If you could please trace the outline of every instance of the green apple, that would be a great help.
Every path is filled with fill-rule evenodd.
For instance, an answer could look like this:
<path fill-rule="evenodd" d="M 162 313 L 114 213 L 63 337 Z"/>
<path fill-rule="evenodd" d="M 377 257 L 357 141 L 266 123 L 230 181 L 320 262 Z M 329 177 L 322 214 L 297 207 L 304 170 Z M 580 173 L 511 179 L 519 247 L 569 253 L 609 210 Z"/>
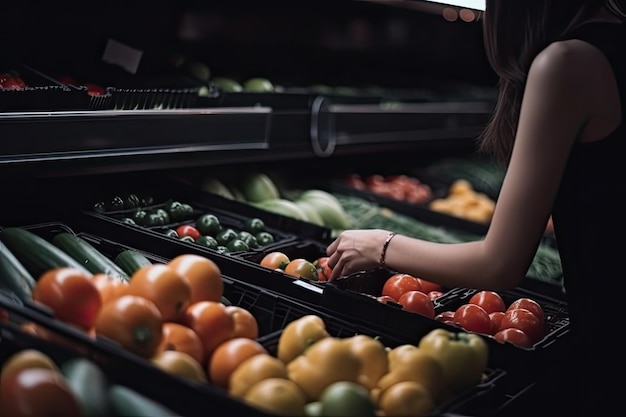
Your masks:
<path fill-rule="evenodd" d="M 274 91 L 274 87 L 272 83 L 268 80 L 263 78 L 251 78 L 244 83 L 243 88 L 245 91 L 254 92 L 270 92 Z"/>

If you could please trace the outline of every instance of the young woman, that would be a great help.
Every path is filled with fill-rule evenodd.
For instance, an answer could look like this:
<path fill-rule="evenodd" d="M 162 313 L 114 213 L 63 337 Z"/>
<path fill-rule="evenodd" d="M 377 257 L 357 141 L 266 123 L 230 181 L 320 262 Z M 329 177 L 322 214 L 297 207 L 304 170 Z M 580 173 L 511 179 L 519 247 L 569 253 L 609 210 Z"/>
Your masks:
<path fill-rule="evenodd" d="M 482 240 L 458 244 L 442 244 L 415 239 L 385 230 L 347 230 L 328 246 L 329 266 L 334 270 L 331 279 L 382 265 L 451 287 L 503 290 L 517 286 L 525 276 L 537 250 L 548 219 L 551 214 L 561 260 L 570 315 L 572 356 L 576 363 L 567 363 L 572 375 L 562 375 L 562 383 L 571 382 L 569 398 L 555 398 L 556 403 L 577 401 L 570 415 L 604 415 L 599 411 L 611 404 L 617 408 L 617 396 L 612 396 L 609 372 L 624 364 L 615 342 L 599 342 L 599 332 L 616 324 L 621 300 L 614 296 L 606 299 L 624 275 L 620 239 L 626 236 L 626 216 L 618 199 L 624 187 L 624 175 L 621 170 L 626 159 L 626 131 L 623 122 L 626 112 L 626 62 L 626 0 L 487 0 L 484 18 L 484 40 L 488 58 L 499 79 L 499 97 L 490 122 L 479 139 L 478 150 L 490 153 L 495 159 L 508 165 L 489 230 Z"/>

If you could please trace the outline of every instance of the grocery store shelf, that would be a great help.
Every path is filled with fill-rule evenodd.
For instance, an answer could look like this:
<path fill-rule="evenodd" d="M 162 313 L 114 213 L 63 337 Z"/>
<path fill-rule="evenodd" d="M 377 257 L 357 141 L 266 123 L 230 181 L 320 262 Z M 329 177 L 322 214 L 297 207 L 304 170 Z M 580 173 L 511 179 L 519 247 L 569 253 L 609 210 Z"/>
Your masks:
<path fill-rule="evenodd" d="M 54 171 L 89 170 L 100 170 L 104 165 L 109 167 L 127 160 L 138 168 L 146 168 L 146 163 L 157 162 L 161 165 L 183 165 L 192 160 L 216 152 L 261 150 L 269 147 L 268 135 L 271 111 L 268 107 L 229 109 L 135 110 L 54 112 L 0 113 L 0 137 L 5 138 L 0 145 L 0 167 L 28 165 L 29 169 L 43 166 Z M 51 163 L 56 163 L 57 167 L 51 167 Z"/>

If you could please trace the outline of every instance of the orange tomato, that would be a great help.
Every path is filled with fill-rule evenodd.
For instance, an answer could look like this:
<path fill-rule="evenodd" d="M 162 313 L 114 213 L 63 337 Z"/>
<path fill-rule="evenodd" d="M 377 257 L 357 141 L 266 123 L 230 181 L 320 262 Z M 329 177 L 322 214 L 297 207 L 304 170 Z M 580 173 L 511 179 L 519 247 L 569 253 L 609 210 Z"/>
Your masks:
<path fill-rule="evenodd" d="M 91 277 L 74 268 L 62 267 L 47 271 L 38 280 L 33 290 L 32 299 L 50 308 L 56 318 L 64 322 L 75 325 L 84 330 L 88 330 L 92 327 L 97 314 L 102 305 L 102 299 L 100 293 L 95 284 L 91 281 Z"/>
<path fill-rule="evenodd" d="M 125 292 L 126 294 L 143 297 L 153 302 L 160 311 L 163 321 L 177 321 L 181 318 L 183 313 L 190 303 L 191 291 L 190 283 L 187 278 L 181 275 L 174 269 L 164 264 L 152 264 L 143 267 L 136 271 L 132 276 Z"/>
<path fill-rule="evenodd" d="M 75 416 L 79 417 L 84 415 L 80 404 L 63 375 L 56 370 L 39 368 L 30 368 L 9 374 L 2 382 L 0 389 L 0 404 L 2 404 L 2 417 L 47 416 Z"/>
<path fill-rule="evenodd" d="M 319 281 L 328 281 L 328 280 L 332 274 L 332 269 L 328 265 L 329 256 L 324 256 L 315 260 L 313 263 L 316 266 L 318 274 Z"/>
<path fill-rule="evenodd" d="M 206 357 L 204 347 L 200 338 L 195 331 L 188 327 L 177 323 L 169 322 L 163 324 L 162 340 L 158 351 L 171 350 L 178 351 L 187 353 L 201 364 L 204 364 Z"/>
<path fill-rule="evenodd" d="M 289 275 L 296 278 L 300 278 L 307 279 L 315 281 L 319 280 L 317 269 L 313 264 L 313 263 L 303 258 L 298 258 L 293 260 L 286 266 L 284 270 L 285 274 Z"/>
<path fill-rule="evenodd" d="M 192 329 L 197 333 L 204 347 L 206 355 L 210 355 L 217 346 L 226 341 L 234 337 L 235 327 L 235 320 L 231 314 L 226 310 L 226 306 L 219 302 L 207 301 L 203 301 L 190 305 L 187 309 L 183 317 L 183 324 Z"/>
<path fill-rule="evenodd" d="M 264 346 L 252 339 L 240 337 L 228 340 L 220 344 L 214 351 L 209 360 L 208 374 L 211 381 L 216 385 L 227 390 L 231 373 L 242 363 L 253 356 L 259 354 L 266 354 L 268 353 Z"/>
<path fill-rule="evenodd" d="M 223 295 L 224 285 L 221 274 L 221 271 L 215 262 L 203 256 L 191 254 L 183 254 L 172 259 L 168 264 L 173 269 L 189 281 L 191 293 L 190 298 L 190 304 L 202 301 L 214 301 L 219 302 Z"/>
<path fill-rule="evenodd" d="M 163 321 L 161 313 L 154 303 L 147 298 L 131 295 L 124 295 L 105 304 L 100 311 L 95 322 L 95 334 L 106 337 L 117 343 L 126 350 L 143 357 L 150 358 L 154 356 L 161 343 L 163 331 Z"/>
<path fill-rule="evenodd" d="M 233 316 L 235 323 L 234 337 L 246 337 L 252 339 L 258 338 L 259 334 L 258 322 L 253 314 L 248 310 L 242 307 L 232 305 L 226 307 L 226 311 Z"/>
<path fill-rule="evenodd" d="M 264 256 L 260 263 L 261 266 L 268 268 L 273 270 L 278 269 L 284 270 L 286 266 L 290 263 L 290 258 L 284 253 L 279 251 L 275 251 L 269 253 Z"/>
<path fill-rule="evenodd" d="M 99 291 L 102 299 L 103 304 L 110 300 L 118 297 L 124 294 L 124 292 L 128 285 L 128 281 L 123 281 L 107 274 L 102 273 L 100 274 L 96 274 L 91 277 L 92 282 L 94 283 L 96 287 Z"/>

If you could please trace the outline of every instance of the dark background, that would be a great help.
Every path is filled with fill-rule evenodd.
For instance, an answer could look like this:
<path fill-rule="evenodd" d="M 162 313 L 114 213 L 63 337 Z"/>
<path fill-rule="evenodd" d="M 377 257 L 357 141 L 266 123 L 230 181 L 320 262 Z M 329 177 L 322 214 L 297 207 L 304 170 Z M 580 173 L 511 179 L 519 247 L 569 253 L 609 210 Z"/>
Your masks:
<path fill-rule="evenodd" d="M 352 0 L 280 1 L 248 1 L 244 0 L 204 1 L 184 0 L 65 2 L 21 1 L 4 4 L 0 16 L 0 35 L 4 42 L 2 57 L 5 67 L 18 60 L 43 70 L 67 67 L 87 67 L 99 62 L 107 39 L 114 38 L 146 51 L 142 72 L 169 72 L 172 57 L 181 56 L 208 64 L 213 76 L 227 76 L 241 81 L 253 77 L 265 77 L 282 86 L 307 86 L 317 84 L 334 86 L 402 88 L 427 88 L 431 86 L 453 85 L 462 88 L 495 87 L 495 78 L 486 61 L 482 41 L 482 21 L 447 21 L 441 16 L 442 7 L 411 0 L 382 3 Z"/>

